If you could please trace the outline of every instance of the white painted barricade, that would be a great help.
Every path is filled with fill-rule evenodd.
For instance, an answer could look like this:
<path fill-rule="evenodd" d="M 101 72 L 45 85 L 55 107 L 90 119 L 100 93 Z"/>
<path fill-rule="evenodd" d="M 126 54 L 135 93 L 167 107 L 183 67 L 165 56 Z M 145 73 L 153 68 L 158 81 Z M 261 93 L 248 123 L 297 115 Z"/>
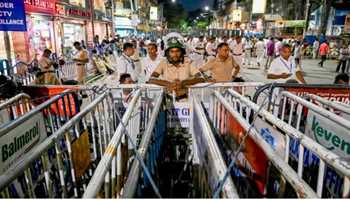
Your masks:
<path fill-rule="evenodd" d="M 275 148 L 276 154 L 283 155 L 284 161 L 294 168 L 299 176 L 313 188 L 319 197 L 347 197 L 349 194 L 349 183 L 350 165 L 347 158 L 339 155 L 331 149 L 327 149 L 327 146 L 321 145 L 305 132 L 308 128 L 306 123 L 315 120 L 314 116 L 309 116 L 315 113 L 327 118 L 322 119 L 331 121 L 336 119 L 337 123 L 344 123 L 346 120 L 299 97 L 288 92 L 283 91 L 280 95 L 282 96 L 281 100 L 281 104 L 275 104 L 275 106 L 280 105 L 280 109 L 272 108 L 273 111 L 280 110 L 273 115 L 264 109 L 259 112 L 259 116 L 254 124 L 260 131 L 260 135 L 274 148 L 274 144 L 285 145 L 283 152 L 278 152 L 279 149 Z M 259 106 L 245 98 L 233 90 L 229 90 L 226 99 L 232 102 L 233 108 L 237 109 L 237 105 L 243 105 L 245 112 L 249 114 L 249 110 L 256 112 L 259 110 Z M 326 134 L 319 126 L 320 122 L 316 122 L 311 126 L 319 132 Z M 306 118 L 302 118 L 303 106 L 307 106 L 309 113 Z M 262 132 L 267 126 L 268 130 L 272 128 L 279 131 L 274 133 L 269 131 L 270 135 Z M 335 126 L 344 128 L 348 125 L 334 125 L 326 127 L 331 128 Z M 260 119 L 266 121 L 264 126 L 258 124 Z M 343 141 L 342 140 L 333 140 L 339 144 Z M 302 122 L 304 123 L 304 128 L 300 127 Z M 292 113 L 287 116 L 286 113 Z M 242 117 L 245 114 L 241 113 Z"/>

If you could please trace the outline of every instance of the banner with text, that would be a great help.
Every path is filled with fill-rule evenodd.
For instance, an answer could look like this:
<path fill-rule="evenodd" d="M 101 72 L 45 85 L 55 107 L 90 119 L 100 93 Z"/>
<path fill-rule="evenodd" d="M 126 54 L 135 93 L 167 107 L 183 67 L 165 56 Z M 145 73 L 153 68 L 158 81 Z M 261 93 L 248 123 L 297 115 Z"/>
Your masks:
<path fill-rule="evenodd" d="M 0 31 L 26 31 L 26 20 L 24 2 L 23 0 L 0 0 Z"/>

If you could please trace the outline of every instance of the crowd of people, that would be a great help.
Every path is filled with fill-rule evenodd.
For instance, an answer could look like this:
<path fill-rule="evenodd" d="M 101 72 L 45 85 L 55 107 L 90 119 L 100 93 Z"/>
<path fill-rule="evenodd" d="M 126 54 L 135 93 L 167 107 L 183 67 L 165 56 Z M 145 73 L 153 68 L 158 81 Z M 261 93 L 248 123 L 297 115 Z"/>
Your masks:
<path fill-rule="evenodd" d="M 97 35 L 94 39 L 94 47 L 87 50 L 83 41 L 74 43 L 75 50 L 72 60 L 75 64 L 76 72 L 76 84 L 83 84 L 86 79 L 87 69 L 92 73 L 116 76 L 118 80 L 123 74 L 129 74 L 133 82 L 144 83 L 149 82 L 165 86 L 170 90 L 180 90 L 193 83 L 208 81 L 217 82 L 227 82 L 244 79 L 239 77 L 242 68 L 260 68 L 265 70 L 266 78 L 281 83 L 288 82 L 306 83 L 303 76 L 302 59 L 305 54 L 304 42 L 293 38 L 288 39 L 276 38 L 262 38 L 234 36 L 230 37 L 223 36 L 219 38 L 202 36 L 198 37 L 186 36 L 176 33 L 170 33 L 165 37 L 154 40 L 147 38 L 135 38 L 137 37 L 104 39 L 100 42 Z M 39 61 L 40 73 L 37 73 L 37 84 L 60 84 L 64 81 L 55 78 L 54 62 L 50 60 L 50 50 L 45 50 Z M 330 52 L 327 40 L 321 43 L 316 39 L 312 45 L 312 58 L 321 60 L 318 66 L 322 67 Z M 346 74 L 349 70 L 350 60 L 350 47 L 344 43 L 339 51 L 339 62 L 336 71 Z"/>

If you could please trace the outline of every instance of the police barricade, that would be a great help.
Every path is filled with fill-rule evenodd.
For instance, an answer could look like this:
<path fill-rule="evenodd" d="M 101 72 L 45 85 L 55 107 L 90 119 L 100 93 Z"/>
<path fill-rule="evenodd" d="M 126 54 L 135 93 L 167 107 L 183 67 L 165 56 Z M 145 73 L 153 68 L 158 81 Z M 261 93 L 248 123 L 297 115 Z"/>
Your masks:
<path fill-rule="evenodd" d="M 72 61 L 68 61 L 58 69 L 58 74 L 59 78 L 69 80 L 74 80 L 76 76 L 76 69 L 77 71 L 75 63 Z"/>
<path fill-rule="evenodd" d="M 162 88 L 156 87 L 146 87 L 144 86 L 132 95 L 132 100 L 128 104 L 123 116 L 116 116 L 120 119 L 119 124 L 112 136 L 106 149 L 82 197 L 87 198 L 104 197 L 106 198 L 142 196 L 142 191 L 150 187 L 156 196 L 160 197 L 160 193 L 154 181 L 156 174 L 156 160 L 157 160 L 166 129 L 165 116 L 161 106 L 164 95 Z M 126 150 L 133 153 L 133 159 L 130 159 Z M 142 139 L 137 139 L 139 135 Z"/>
<path fill-rule="evenodd" d="M 31 103 L 31 99 L 30 96 L 24 93 L 21 93 L 5 101 L 0 104 L 0 125 L 4 124 L 16 119 L 21 116 L 28 112 L 34 107 Z"/>
<path fill-rule="evenodd" d="M 348 116 L 346 112 L 347 110 L 335 104 L 331 105 L 328 101 L 327 107 L 333 109 L 336 107 L 341 110 L 333 112 L 324 108 L 326 100 L 310 95 L 305 95 L 313 98 L 311 101 L 317 100 L 323 102 L 321 106 L 286 91 L 284 91 L 279 94 L 277 102 L 272 109 L 274 115 L 296 129 L 337 155 L 341 158 L 350 161 L 350 138 L 349 134 L 350 130 L 350 123 Z M 326 197 L 347 197 L 350 192 L 349 180 L 331 168 L 327 167 L 323 173 L 327 175 L 325 178 L 325 187 L 328 191 L 323 191 Z M 302 153 L 297 154 L 299 144 L 297 140 L 292 140 L 287 142 L 289 142 L 293 151 L 290 152 L 291 160 L 296 160 L 300 159 L 305 160 L 303 168 L 310 170 L 308 175 L 311 180 L 315 178 L 314 174 L 312 172 L 312 168 L 319 165 L 319 161 L 314 158 L 316 156 L 308 149 L 301 149 Z"/>
<path fill-rule="evenodd" d="M 284 148 L 290 144 L 283 143 L 284 138 L 293 137 L 297 138 L 306 148 L 310 148 L 321 160 L 321 164 L 329 166 L 335 169 L 343 175 L 343 180 L 346 186 L 348 180 L 349 168 L 349 164 L 337 155 L 329 151 L 309 138 L 304 136 L 292 127 L 273 116 L 265 110 L 263 104 L 259 106 L 251 102 L 248 98 L 244 98 L 240 93 L 241 91 L 234 88 L 222 94 L 218 91 L 212 91 L 212 108 L 208 108 L 208 115 L 217 133 L 215 135 L 218 142 L 220 142 L 225 159 L 231 160 L 229 167 L 233 167 L 233 172 L 230 172 L 232 179 L 236 184 L 238 193 L 242 197 L 257 197 L 261 196 L 270 197 L 323 197 L 321 191 L 327 189 L 320 184 L 324 179 L 320 178 L 311 184 L 303 175 L 301 168 L 295 169 L 294 165 L 289 166 L 286 160 L 290 156 L 285 156 L 284 152 L 289 152 L 289 148 Z M 263 117 L 256 117 L 253 112 L 263 113 Z M 324 168 L 319 169 L 320 177 L 324 175 Z M 272 138 L 270 131 L 277 132 Z M 284 130 L 284 136 L 277 131 Z M 201 103 L 204 104 L 206 98 L 202 99 Z M 273 124 L 268 124 L 265 120 L 266 119 Z M 234 158 L 235 162 L 232 162 L 231 156 Z M 244 148 L 242 152 L 237 150 Z M 345 189 L 343 196 L 347 194 Z M 221 182 L 221 189 L 224 183 Z M 199 94 L 195 95 L 200 98 Z M 245 134 L 248 132 L 249 136 Z"/>
<path fill-rule="evenodd" d="M 281 168 L 282 175 L 288 171 L 296 180 L 300 181 L 301 186 L 305 189 L 309 191 L 309 195 L 317 195 L 317 197 L 341 197 L 345 198 L 349 197 L 349 182 L 350 166 L 348 157 L 340 156 L 327 147 L 316 142 L 311 136 L 304 134 L 303 130 L 300 125 L 301 121 L 297 121 L 296 118 L 300 120 L 301 116 L 288 118 L 286 123 L 285 118 L 280 118 L 264 109 L 262 104 L 259 106 L 245 98 L 237 92 L 229 89 L 226 95 L 227 105 L 231 106 L 232 112 L 236 112 L 237 115 L 245 119 L 245 121 L 251 124 L 261 140 L 266 141 L 270 146 L 278 157 L 284 160 L 286 167 Z M 279 177 L 276 178 L 276 174 L 271 167 L 266 167 L 268 162 L 273 162 L 270 157 L 264 159 L 263 155 L 259 156 L 258 152 L 265 152 L 265 148 L 257 148 L 250 150 L 260 159 L 259 164 L 261 172 L 265 173 L 268 172 L 269 176 L 275 176 L 271 181 L 270 177 L 266 180 L 267 186 L 267 194 L 280 194 L 288 197 L 291 193 L 290 188 L 293 187 L 297 196 L 302 197 L 301 189 L 296 186 L 296 181 L 284 180 Z M 282 92 L 281 95 L 292 96 L 297 100 L 289 106 L 294 108 L 293 104 L 300 103 L 304 100 L 287 92 Z M 338 118 L 339 122 L 346 122 L 338 116 L 328 115 L 326 116 Z M 312 106 L 318 107 L 308 102 L 310 111 Z M 314 120 L 311 116 L 308 116 L 307 121 Z M 248 160 L 250 166 L 253 162 Z M 242 110 L 239 105 L 244 105 Z M 219 98 L 221 94 L 216 93 Z M 299 105 L 297 109 L 302 110 Z M 319 108 L 323 112 L 328 112 Z M 256 168 L 251 168 L 257 172 Z M 246 156 L 250 155 L 247 151 Z M 264 162 L 266 166 L 262 167 Z M 271 184 L 275 186 L 272 189 Z M 343 127 L 341 124 L 337 126 Z M 315 125 L 316 129 L 320 130 Z"/>
<path fill-rule="evenodd" d="M 350 120 L 350 105 L 342 102 L 338 102 L 336 99 L 330 100 L 328 100 L 317 95 L 311 94 L 305 94 L 303 98 L 325 109 L 331 111 L 329 112 L 335 113 L 340 116 L 348 120 Z"/>
<path fill-rule="evenodd" d="M 263 83 L 221 83 L 211 84 L 206 83 L 202 84 L 198 84 L 190 88 L 190 99 L 193 98 L 190 115 L 190 132 L 192 136 L 194 158 L 193 156 L 193 183 L 195 188 L 194 197 L 198 198 L 202 197 L 206 198 L 214 196 L 214 192 L 227 169 L 226 164 L 226 158 L 221 156 L 221 144 L 217 144 L 217 136 L 216 132 L 210 128 L 215 124 L 218 126 L 224 126 L 224 121 L 217 120 L 214 116 L 214 104 L 212 95 L 212 91 L 217 91 L 221 92 L 231 88 L 235 89 L 243 93 L 248 98 L 252 98 L 257 88 L 263 85 Z M 224 187 L 225 189 L 221 196 L 227 198 L 238 197 L 238 193 L 236 188 L 232 184 L 235 180 L 227 180 Z M 205 115 L 209 113 L 209 119 L 207 119 Z M 217 113 L 220 112 L 218 107 Z"/>
<path fill-rule="evenodd" d="M 34 65 L 36 64 L 33 60 L 31 63 L 19 62 L 17 63 L 13 66 L 8 66 L 8 65 L 7 61 L 5 65 L 0 71 L 0 75 L 4 75 L 10 77 L 11 77 L 18 82 L 22 83 L 22 85 L 28 85 L 35 79 L 35 75 L 31 73 L 30 72 L 28 69 L 29 67 L 32 71 Z"/>
<path fill-rule="evenodd" d="M 43 143 L 74 116 L 79 112 L 81 104 L 78 98 L 77 91 L 68 90 L 51 98 L 45 97 L 41 99 L 32 99 L 32 103 L 38 103 L 38 106 L 14 120 L 0 126 L 1 148 L 1 167 L 0 176 L 2 197 L 36 197 L 36 195 L 45 194 L 45 188 L 42 184 L 50 181 L 49 175 L 48 166 L 53 167 L 50 161 L 54 155 L 53 148 L 49 148 L 47 154 L 25 166 L 27 168 L 22 168 L 18 170 L 22 165 L 24 160 L 35 150 L 35 148 Z M 95 94 L 91 90 L 91 100 Z M 44 175 L 39 173 L 44 172 Z"/>

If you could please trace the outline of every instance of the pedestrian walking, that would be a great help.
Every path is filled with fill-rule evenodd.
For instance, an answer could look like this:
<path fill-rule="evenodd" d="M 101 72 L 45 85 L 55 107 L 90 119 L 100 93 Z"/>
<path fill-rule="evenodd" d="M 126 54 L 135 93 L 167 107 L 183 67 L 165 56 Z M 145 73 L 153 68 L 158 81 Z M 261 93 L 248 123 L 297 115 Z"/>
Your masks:
<path fill-rule="evenodd" d="M 275 45 L 274 44 L 274 39 L 271 37 L 269 41 L 267 42 L 266 47 L 266 55 L 267 57 L 265 65 L 265 70 L 268 70 L 270 67 L 271 63 L 274 58 Z"/>
<path fill-rule="evenodd" d="M 302 46 L 300 41 L 296 41 L 294 48 L 294 53 L 293 51 L 294 57 L 296 64 L 300 64 L 301 62 Z"/>
<path fill-rule="evenodd" d="M 319 52 L 320 57 L 321 55 L 321 60 L 318 65 L 321 67 L 323 67 L 323 65 L 327 58 L 327 56 L 329 52 L 329 46 L 327 41 L 325 41 L 320 45 Z"/>
<path fill-rule="evenodd" d="M 243 44 L 241 36 L 237 36 L 234 42 L 231 42 L 230 48 L 232 52 L 233 57 L 237 64 L 241 67 L 242 67 L 242 63 L 244 50 L 244 42 Z"/>
<path fill-rule="evenodd" d="M 336 72 L 339 72 L 341 68 L 342 73 L 345 73 L 346 68 L 346 64 L 349 56 L 349 51 L 348 47 L 344 44 L 343 46 L 342 44 L 342 47 L 339 52 L 339 60 L 336 70 Z"/>
<path fill-rule="evenodd" d="M 263 39 L 264 38 L 259 38 L 259 40 L 255 45 L 257 60 L 257 66 L 260 67 L 263 61 L 265 52 L 265 45 Z"/>
<path fill-rule="evenodd" d="M 319 49 L 320 44 L 318 39 L 316 38 L 314 42 L 313 43 L 313 59 L 317 59 L 318 55 Z"/>

